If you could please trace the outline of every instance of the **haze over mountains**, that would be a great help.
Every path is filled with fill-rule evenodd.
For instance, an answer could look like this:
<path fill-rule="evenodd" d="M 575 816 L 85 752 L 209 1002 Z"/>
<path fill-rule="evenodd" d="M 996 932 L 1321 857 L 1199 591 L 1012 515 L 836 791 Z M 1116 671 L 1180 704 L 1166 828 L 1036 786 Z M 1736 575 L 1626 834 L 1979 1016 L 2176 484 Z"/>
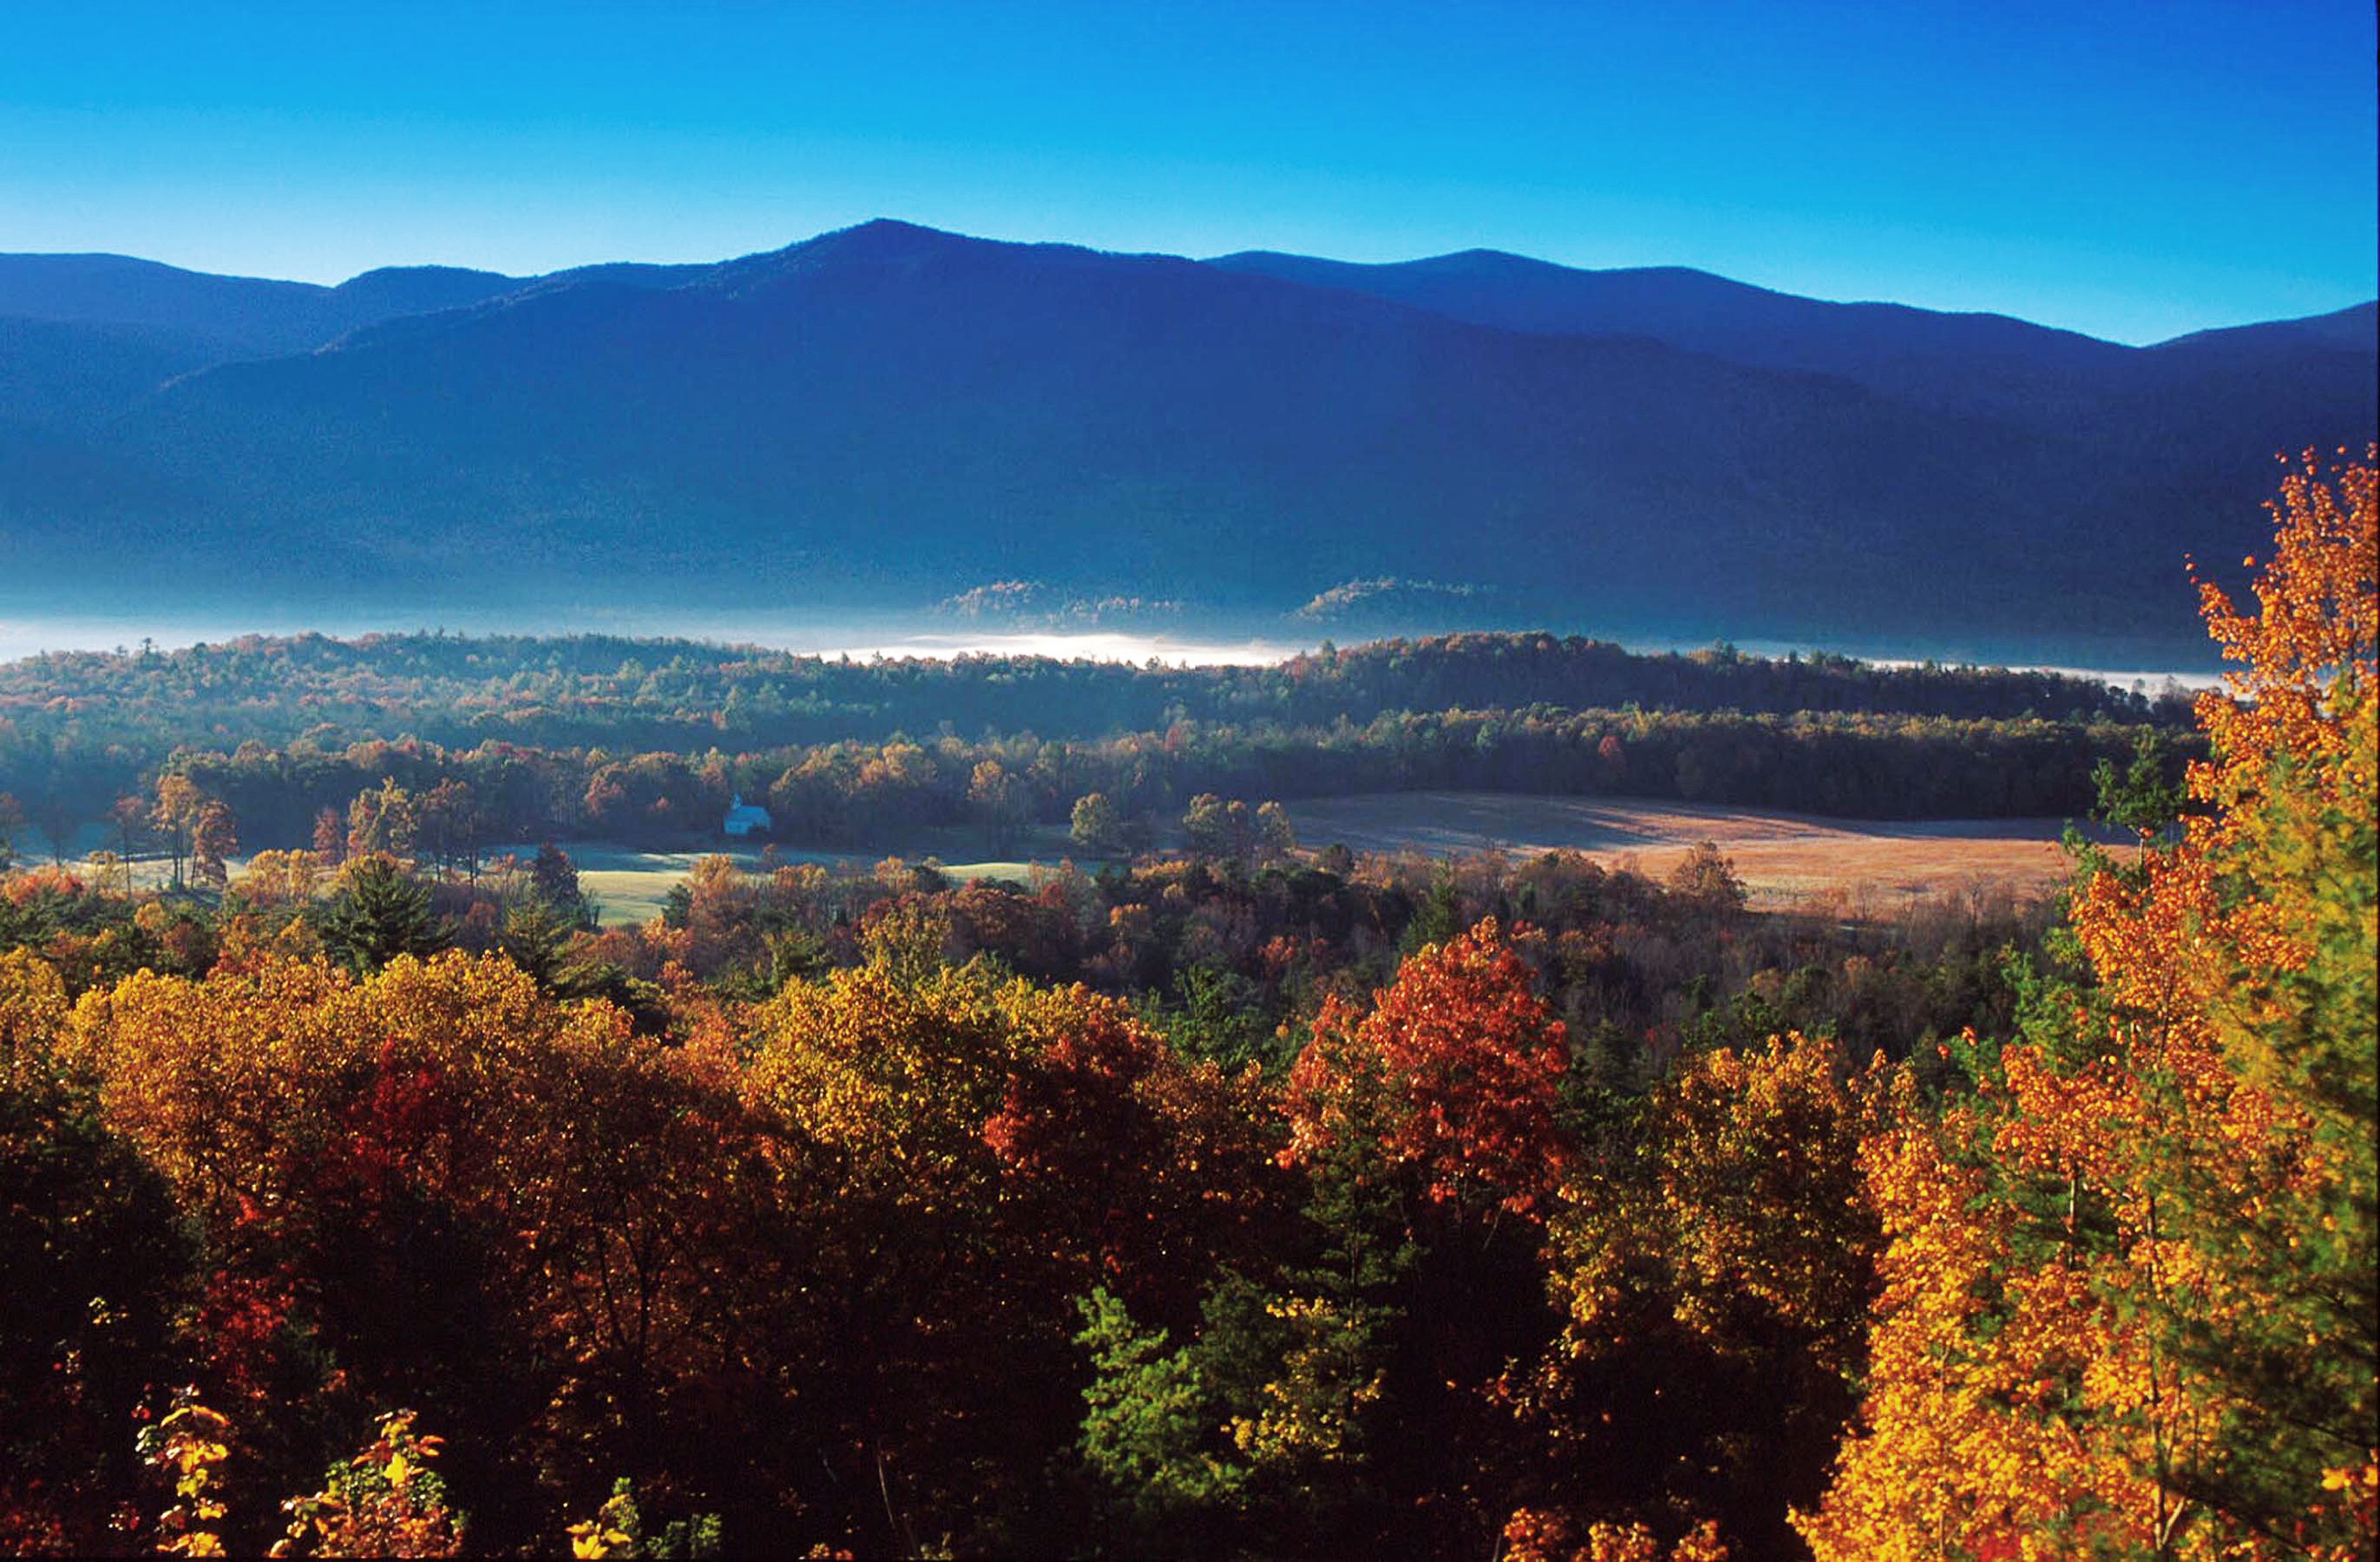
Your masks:
<path fill-rule="evenodd" d="M 2228 565 L 2260 543 L 2276 451 L 2364 443 L 2376 422 L 2374 305 L 2130 348 L 2007 318 L 1799 299 L 1680 267 L 1594 273 L 1482 250 L 1386 266 L 1248 252 L 1208 262 L 992 242 L 881 221 L 713 266 L 597 266 L 531 279 L 443 268 L 376 270 L 335 287 L 204 275 L 114 256 L 0 256 L 0 615 L 67 610 L 325 613 L 382 602 L 407 612 L 730 611 L 1340 632 L 1518 623 L 1640 638 L 1784 639 L 2040 660 L 2204 662 L 2181 555 Z"/>

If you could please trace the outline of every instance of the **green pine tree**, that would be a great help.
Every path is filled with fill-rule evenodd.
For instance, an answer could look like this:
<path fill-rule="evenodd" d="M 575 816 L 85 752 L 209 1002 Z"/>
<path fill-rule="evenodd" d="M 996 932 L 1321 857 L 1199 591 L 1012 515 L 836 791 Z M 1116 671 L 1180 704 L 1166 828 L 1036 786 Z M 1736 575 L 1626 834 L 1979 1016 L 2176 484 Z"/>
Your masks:
<path fill-rule="evenodd" d="M 350 875 L 346 889 L 321 914 L 320 930 L 326 949 L 336 961 L 363 975 L 378 971 L 400 955 L 426 958 L 449 946 L 448 932 L 431 913 L 430 889 L 415 881 L 391 860 L 378 857 L 359 864 Z"/>

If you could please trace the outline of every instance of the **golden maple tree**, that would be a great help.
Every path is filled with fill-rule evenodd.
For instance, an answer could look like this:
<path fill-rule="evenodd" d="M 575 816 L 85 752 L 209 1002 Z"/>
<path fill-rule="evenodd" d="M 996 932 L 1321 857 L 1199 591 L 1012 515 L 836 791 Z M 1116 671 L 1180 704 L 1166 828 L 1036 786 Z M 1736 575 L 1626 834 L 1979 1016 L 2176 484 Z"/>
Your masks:
<path fill-rule="evenodd" d="M 2380 1300 L 2375 1300 L 2375 640 L 2380 640 L 2380 507 L 2371 451 L 2325 470 L 2310 454 L 2285 480 L 2252 615 L 2213 582 L 2201 582 L 2203 615 L 2236 669 L 2197 706 L 2212 756 L 2189 771 L 2192 813 L 2179 842 L 2126 870 L 2102 863 L 2077 890 L 2072 927 L 2095 986 L 2040 985 L 2024 1037 L 2001 1048 L 1967 1039 L 1974 1092 L 1928 1112 L 1906 1075 L 1893 1087 L 1899 1109 L 1862 1152 L 1888 1238 L 1867 1399 L 1826 1500 L 1801 1526 L 1819 1557 L 2136 1556 L 2232 1558 L 2368 1555 L 2372 1531 Z"/>

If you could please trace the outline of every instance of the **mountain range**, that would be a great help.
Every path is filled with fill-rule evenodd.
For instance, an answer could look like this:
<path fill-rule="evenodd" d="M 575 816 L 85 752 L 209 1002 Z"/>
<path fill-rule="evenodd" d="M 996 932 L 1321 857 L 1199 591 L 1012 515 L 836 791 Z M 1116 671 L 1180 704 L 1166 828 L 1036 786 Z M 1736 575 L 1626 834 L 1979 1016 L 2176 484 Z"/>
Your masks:
<path fill-rule="evenodd" d="M 2203 663 L 2183 555 L 2228 566 L 2264 542 L 2277 452 L 2363 445 L 2376 422 L 2374 305 L 2127 347 L 2004 316 L 1801 299 L 1681 267 L 1591 272 L 1483 250 L 1384 266 L 1253 251 L 1205 261 L 989 241 L 881 220 L 716 265 L 600 265 L 530 278 L 434 266 L 372 271 L 334 287 L 199 274 L 113 255 L 0 255 L 0 615 L 67 610 L 350 613 L 358 604 L 563 618 L 630 601 L 648 610 L 1278 628 L 1320 632 L 1526 624 L 1635 638 L 1780 640 L 2133 665 Z"/>

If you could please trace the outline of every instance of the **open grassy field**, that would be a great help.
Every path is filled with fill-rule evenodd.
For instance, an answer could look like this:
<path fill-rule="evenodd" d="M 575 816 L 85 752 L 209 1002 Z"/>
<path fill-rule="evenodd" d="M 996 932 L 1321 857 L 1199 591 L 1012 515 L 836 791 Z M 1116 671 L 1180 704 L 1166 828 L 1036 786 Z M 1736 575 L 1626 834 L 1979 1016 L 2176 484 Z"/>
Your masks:
<path fill-rule="evenodd" d="M 2038 893 L 2066 876 L 2071 866 L 2058 842 L 2066 821 L 2050 819 L 1860 821 L 1628 799 L 1527 796 L 1469 792 L 1417 792 L 1305 800 L 1289 808 L 1301 842 L 1309 848 L 1342 843 L 1360 852 L 1417 851 L 1436 857 L 1501 849 L 1516 855 L 1571 848 L 1658 877 L 1668 874 L 1697 841 L 1710 840 L 1733 860 L 1757 908 L 1780 908 L 1836 889 L 1861 911 L 1887 915 L 1901 904 L 1998 885 L 2018 895 Z"/>
<path fill-rule="evenodd" d="M 56 864 L 86 881 L 116 888 L 149 890 L 165 887 L 171 881 L 171 861 L 163 852 L 137 854 L 128 861 L 114 861 L 103 868 L 95 856 L 108 852 L 115 836 L 103 824 L 87 824 L 59 850 L 37 828 L 26 827 L 14 838 L 16 865 L 22 870 Z M 225 858 L 228 870 L 233 878 L 247 867 L 248 853 L 242 852 Z"/>
<path fill-rule="evenodd" d="M 1571 848 L 1657 877 L 1666 876 L 1697 842 L 1710 839 L 1733 860 L 1756 909 L 1783 909 L 1836 891 L 1847 910 L 1882 917 L 1916 903 L 1994 888 L 2020 897 L 2042 893 L 2067 876 L 2071 865 L 2058 843 L 2064 820 L 2027 819 L 1869 822 L 1629 799 L 1529 796 L 1468 792 L 1417 792 L 1302 800 L 1287 806 L 1300 841 L 1308 850 L 1340 843 L 1364 853 L 1417 852 L 1434 858 L 1500 850 L 1516 855 Z M 601 841 L 563 841 L 608 925 L 636 924 L 656 914 L 670 886 L 687 875 L 699 851 L 645 852 Z M 965 831 L 864 853 L 780 852 L 781 860 L 869 866 L 894 848 L 913 860 L 935 855 L 953 878 L 1026 878 L 1035 866 L 1053 866 L 1073 852 L 1064 831 L 1045 827 L 996 860 L 982 857 L 990 843 Z M 741 849 L 728 853 L 748 871 L 760 867 L 759 853 Z"/>
<path fill-rule="evenodd" d="M 554 842 L 577 867 L 582 892 L 596 902 L 604 926 L 635 926 L 659 915 L 670 888 L 688 877 L 698 858 L 715 853 L 726 855 L 747 873 L 763 872 L 762 852 L 743 847 L 667 851 L 641 849 L 601 840 L 574 839 Z M 779 848 L 775 856 L 780 863 L 811 862 L 844 868 L 868 868 L 895 852 L 913 860 L 953 854 L 978 855 L 990 849 L 990 843 L 965 833 L 952 832 L 950 839 L 905 840 L 900 847 L 865 852 L 824 852 Z M 1026 879 L 1037 862 L 1053 867 L 1065 853 L 1065 833 L 1055 830 L 1038 832 L 1023 845 L 1034 856 L 942 862 L 943 873 L 963 881 L 989 877 Z"/>
<path fill-rule="evenodd" d="M 699 851 L 652 851 L 591 839 L 555 842 L 577 868 L 582 893 L 595 902 L 604 925 L 637 926 L 660 915 L 669 888 L 688 877 L 698 859 L 710 853 Z M 811 861 L 840 865 L 852 860 L 833 854 L 780 850 L 780 861 Z M 762 871 L 760 852 L 737 848 L 723 851 L 748 873 Z"/>
<path fill-rule="evenodd" d="M 2064 820 L 2025 819 L 1868 822 L 1630 799 L 1535 796 L 1473 792 L 1412 792 L 1302 800 L 1288 806 L 1299 840 L 1309 850 L 1341 843 L 1359 852 L 1453 856 L 1500 850 L 1517 856 L 1554 849 L 1582 850 L 1608 863 L 1662 877 L 1699 841 L 1710 840 L 1733 860 L 1756 909 L 1782 909 L 1830 895 L 1857 915 L 1886 915 L 1924 901 L 1994 888 L 2020 897 L 2041 893 L 2067 876 L 2070 864 L 2058 843 Z M 658 915 L 669 889 L 687 877 L 698 857 L 721 850 L 748 873 L 763 870 L 762 852 L 744 847 L 653 850 L 592 838 L 556 841 L 570 857 L 606 925 L 638 925 Z M 928 830 L 867 851 L 824 852 L 779 848 L 777 860 L 865 868 L 895 852 L 913 860 L 934 857 L 952 878 L 1027 878 L 1036 866 L 1051 866 L 1075 853 L 1064 829 L 1047 825 L 1000 846 L 972 830 Z M 133 863 L 132 881 L 144 888 L 164 883 L 168 870 L 162 857 Z M 103 842 L 95 830 L 69 852 L 69 866 L 90 874 L 89 852 Z M 47 848 L 36 838 L 25 844 L 29 860 L 43 860 Z M 1179 830 L 1168 832 L 1168 848 L 1179 849 Z"/>

